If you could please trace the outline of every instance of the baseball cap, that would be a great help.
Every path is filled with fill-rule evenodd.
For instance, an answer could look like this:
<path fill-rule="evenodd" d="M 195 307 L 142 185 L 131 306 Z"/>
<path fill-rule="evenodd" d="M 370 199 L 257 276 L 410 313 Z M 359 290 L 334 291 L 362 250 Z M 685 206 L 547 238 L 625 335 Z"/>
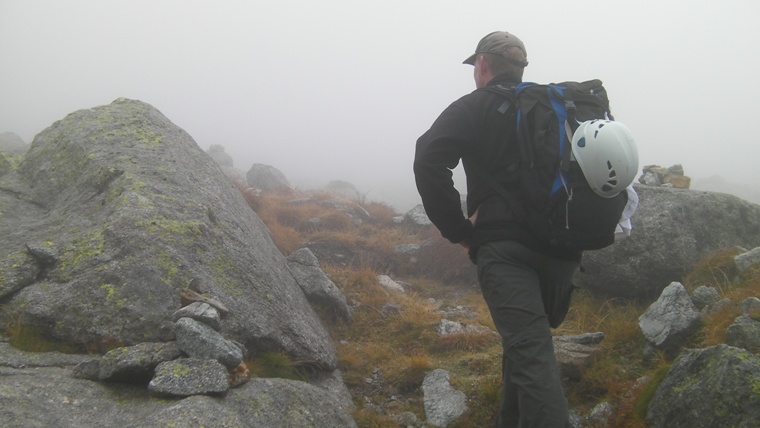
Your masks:
<path fill-rule="evenodd" d="M 516 60 L 507 54 L 507 48 L 514 46 L 520 48 L 527 58 L 527 51 L 522 41 L 516 36 L 504 31 L 497 31 L 489 34 L 482 38 L 478 44 L 475 53 L 463 61 L 464 64 L 474 65 L 476 58 L 478 54 L 488 53 L 500 55 L 513 62 Z M 527 66 L 527 60 L 518 65 Z"/>

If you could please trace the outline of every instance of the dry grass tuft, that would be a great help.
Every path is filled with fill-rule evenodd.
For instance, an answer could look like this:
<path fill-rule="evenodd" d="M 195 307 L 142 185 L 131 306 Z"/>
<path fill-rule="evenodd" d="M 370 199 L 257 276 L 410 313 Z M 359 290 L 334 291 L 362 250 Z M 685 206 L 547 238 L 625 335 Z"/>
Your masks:
<path fill-rule="evenodd" d="M 288 355 L 281 353 L 272 352 L 262 354 L 253 359 L 243 362 L 247 366 L 251 377 L 264 378 L 279 378 L 295 380 L 306 380 L 307 374 L 298 365 L 294 363 Z"/>
<path fill-rule="evenodd" d="M 714 287 L 722 292 L 726 292 L 732 288 L 733 280 L 738 274 L 733 258 L 741 252 L 738 248 L 733 247 L 718 251 L 704 258 L 695 264 L 694 268 L 684 277 L 683 284 L 690 292 L 700 286 L 705 285 Z"/>
<path fill-rule="evenodd" d="M 370 202 L 363 205 L 363 208 L 370 214 L 370 223 L 374 224 L 389 225 L 393 223 L 393 218 L 397 216 L 397 214 L 394 208 L 387 204 L 379 202 Z"/>

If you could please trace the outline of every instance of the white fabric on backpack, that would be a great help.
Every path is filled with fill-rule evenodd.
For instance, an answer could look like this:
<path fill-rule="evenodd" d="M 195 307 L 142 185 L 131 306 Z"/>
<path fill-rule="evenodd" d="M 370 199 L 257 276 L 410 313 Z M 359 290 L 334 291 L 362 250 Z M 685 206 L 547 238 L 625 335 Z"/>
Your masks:
<path fill-rule="evenodd" d="M 638 195 L 633 188 L 633 185 L 629 185 L 626 189 L 628 199 L 625 207 L 621 215 L 620 221 L 616 227 L 615 234 L 615 241 L 620 240 L 630 236 L 632 229 L 631 219 L 638 205 L 639 201 Z"/>

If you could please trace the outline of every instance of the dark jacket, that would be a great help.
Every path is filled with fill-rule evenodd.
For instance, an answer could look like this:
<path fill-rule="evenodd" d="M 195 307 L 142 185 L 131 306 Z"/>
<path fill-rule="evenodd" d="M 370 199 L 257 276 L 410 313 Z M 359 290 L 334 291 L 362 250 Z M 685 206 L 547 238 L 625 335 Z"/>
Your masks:
<path fill-rule="evenodd" d="M 499 111 L 507 98 L 487 88 L 481 88 L 457 100 L 444 110 L 429 129 L 417 141 L 414 165 L 415 180 L 427 215 L 444 237 L 454 243 L 465 241 L 469 242 L 471 255 L 475 254 L 478 246 L 488 241 L 503 240 L 515 240 L 530 248 L 550 256 L 571 260 L 580 259 L 580 252 L 557 251 L 543 246 L 536 241 L 524 225 L 516 219 L 504 198 L 500 196 L 483 177 L 489 177 L 516 195 L 518 184 L 517 163 L 519 159 L 516 134 L 516 123 L 513 106 L 505 112 Z M 462 215 L 459 192 L 454 188 L 451 170 L 457 166 L 461 158 L 467 179 L 467 205 L 468 217 L 478 211 L 475 227 Z M 520 82 L 511 81 L 504 76 L 497 76 L 489 82 L 487 86 L 498 85 L 513 86 Z"/>

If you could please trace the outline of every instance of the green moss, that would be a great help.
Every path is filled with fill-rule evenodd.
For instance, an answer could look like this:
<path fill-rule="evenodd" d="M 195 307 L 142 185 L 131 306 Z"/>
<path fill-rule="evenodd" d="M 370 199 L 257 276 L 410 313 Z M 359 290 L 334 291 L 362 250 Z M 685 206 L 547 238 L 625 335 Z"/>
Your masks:
<path fill-rule="evenodd" d="M 224 288 L 228 293 L 233 294 L 240 295 L 242 291 L 236 281 L 232 280 L 229 273 L 234 270 L 234 264 L 232 260 L 222 252 L 218 252 L 216 257 L 212 262 L 210 266 L 211 269 L 214 274 L 214 282 Z"/>
<path fill-rule="evenodd" d="M 72 239 L 71 243 L 66 246 L 60 258 L 60 265 L 61 269 L 68 271 L 75 269 L 83 260 L 95 257 L 102 253 L 105 243 L 101 230 L 90 230 L 83 236 Z"/>
<path fill-rule="evenodd" d="M 133 174 L 126 172 L 120 176 L 122 177 L 114 182 L 118 184 L 112 184 L 105 198 L 105 203 L 108 203 L 120 197 L 122 197 L 118 204 L 118 208 L 121 208 L 128 200 L 125 195 L 123 198 L 122 195 L 134 194 L 141 195 L 147 186 L 146 183 L 135 179 Z M 135 205 L 148 208 L 153 208 L 153 203 L 147 198 L 142 197 L 137 199 L 137 201 Z"/>
<path fill-rule="evenodd" d="M 116 306 L 122 306 L 126 303 L 127 299 L 121 298 L 120 294 L 114 285 L 110 284 L 103 284 L 99 287 L 106 292 L 106 302 L 113 304 Z"/>
<path fill-rule="evenodd" d="M 664 365 L 656 370 L 652 375 L 650 379 L 642 389 L 636 400 L 635 407 L 635 412 L 636 416 L 643 420 L 646 418 L 648 407 L 657 390 L 666 377 L 671 367 L 670 365 Z"/>
<path fill-rule="evenodd" d="M 198 239 L 201 235 L 201 227 L 202 223 L 198 221 L 184 221 L 168 219 L 163 216 L 159 216 L 152 219 L 141 219 L 136 221 L 135 224 L 138 228 L 144 229 L 151 233 L 161 237 L 167 242 L 174 242 Z"/>
<path fill-rule="evenodd" d="M 161 278 L 161 281 L 168 285 L 172 284 L 176 276 L 179 272 L 179 267 L 176 263 L 173 257 L 168 253 L 164 251 L 159 254 L 156 260 L 159 268 L 163 271 L 166 272 L 166 276 Z"/>
<path fill-rule="evenodd" d="M 175 377 L 182 377 L 187 375 L 191 372 L 189 367 L 178 364 L 173 367 L 172 375 Z"/>

